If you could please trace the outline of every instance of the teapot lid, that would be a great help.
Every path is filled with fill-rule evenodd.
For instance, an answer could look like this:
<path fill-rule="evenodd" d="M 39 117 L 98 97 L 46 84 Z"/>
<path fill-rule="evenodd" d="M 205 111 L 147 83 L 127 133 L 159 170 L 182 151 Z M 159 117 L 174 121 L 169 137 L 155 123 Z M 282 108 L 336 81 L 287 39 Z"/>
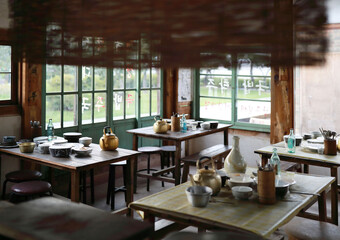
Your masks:
<path fill-rule="evenodd" d="M 204 167 L 204 168 L 198 170 L 199 173 L 202 174 L 214 174 L 216 171 L 213 169 L 209 169 L 207 165 L 205 166 Z"/>

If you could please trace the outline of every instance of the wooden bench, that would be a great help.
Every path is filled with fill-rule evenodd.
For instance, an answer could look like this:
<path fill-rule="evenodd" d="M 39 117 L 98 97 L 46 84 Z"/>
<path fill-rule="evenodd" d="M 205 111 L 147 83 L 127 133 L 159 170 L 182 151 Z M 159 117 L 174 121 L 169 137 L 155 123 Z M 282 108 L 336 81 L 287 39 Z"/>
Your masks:
<path fill-rule="evenodd" d="M 219 169 L 223 168 L 222 158 L 224 158 L 228 155 L 232 148 L 232 147 L 227 145 L 221 144 L 220 144 L 204 149 L 199 152 L 185 157 L 180 160 L 184 163 L 182 178 L 182 183 L 186 182 L 188 177 L 189 171 L 190 166 L 196 166 L 196 164 L 197 160 L 204 156 L 210 157 L 210 158 L 214 159 L 216 164 L 216 168 Z M 201 161 L 201 165 L 202 164 L 210 160 L 206 159 L 205 159 Z"/>

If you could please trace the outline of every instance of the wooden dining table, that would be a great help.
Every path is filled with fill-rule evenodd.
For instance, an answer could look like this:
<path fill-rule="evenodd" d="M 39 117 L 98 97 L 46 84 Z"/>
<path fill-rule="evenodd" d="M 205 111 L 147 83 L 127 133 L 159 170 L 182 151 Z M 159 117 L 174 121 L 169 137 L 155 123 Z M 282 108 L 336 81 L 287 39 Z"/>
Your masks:
<path fill-rule="evenodd" d="M 121 216 L 110 213 L 84 204 L 71 202 L 67 200 L 63 200 L 52 197 L 45 197 L 14 205 L 8 205 L 0 203 L 0 239 L 7 237 L 11 239 L 26 240 L 58 240 L 62 239 L 75 240 L 90 240 L 94 239 L 98 240 L 115 239 L 146 239 L 152 232 L 152 225 Z"/>
<path fill-rule="evenodd" d="M 71 200 L 75 202 L 79 202 L 79 188 L 80 184 L 79 179 L 80 172 L 102 166 L 108 165 L 111 163 L 127 160 L 127 175 L 126 179 L 127 195 L 127 204 L 133 201 L 133 192 L 134 170 L 134 163 L 136 158 L 140 153 L 136 151 L 120 148 L 113 151 L 103 151 L 98 144 L 93 143 L 89 146 L 93 149 L 90 155 L 85 157 L 78 157 L 74 154 L 72 154 L 67 158 L 54 157 L 50 154 L 42 154 L 36 148 L 33 153 L 23 153 L 17 148 L 0 148 L 0 165 L 1 163 L 1 159 L 8 155 L 14 156 L 30 162 L 47 166 L 53 168 L 68 171 L 71 175 Z"/>
<path fill-rule="evenodd" d="M 134 210 L 141 211 L 140 215 L 144 216 L 144 221 L 146 221 L 154 223 L 156 217 L 169 220 L 185 226 L 194 226 L 200 229 L 215 230 L 224 230 L 240 232 L 253 233 L 265 238 L 268 238 L 275 230 L 289 221 L 316 200 L 322 201 L 318 204 L 323 206 L 324 198 L 318 196 L 323 196 L 328 187 L 335 181 L 334 177 L 320 176 L 315 176 L 303 174 L 295 174 L 294 177 L 295 184 L 290 186 L 290 193 L 283 199 L 277 199 L 276 203 L 268 205 L 259 203 L 256 192 L 249 200 L 239 200 L 234 198 L 229 187 L 222 187 L 221 191 L 216 197 L 212 197 L 207 206 L 202 208 L 194 207 L 188 202 L 185 191 L 190 185 L 190 181 L 182 184 L 133 202 L 128 206 Z M 319 208 L 320 220 L 326 219 L 327 214 L 326 209 Z M 249 169 L 246 170 L 250 173 L 256 169 Z"/>
<path fill-rule="evenodd" d="M 170 179 L 162 176 L 158 177 L 159 180 L 164 180 L 168 182 L 172 182 L 176 185 L 180 184 L 181 170 L 181 161 L 180 163 L 181 155 L 181 143 L 185 140 L 185 155 L 189 155 L 189 140 L 200 137 L 222 132 L 224 133 L 223 139 L 224 145 L 228 145 L 228 129 L 233 125 L 227 124 L 223 124 L 219 123 L 216 129 L 203 130 L 202 128 L 197 128 L 197 130 L 189 130 L 185 132 L 177 132 L 167 131 L 167 133 L 155 133 L 152 126 L 128 130 L 126 132 L 133 134 L 133 150 L 138 150 L 138 137 L 143 137 L 175 142 L 176 149 L 175 156 L 175 166 L 174 171 L 175 175 L 174 179 Z"/>
<path fill-rule="evenodd" d="M 281 160 L 297 163 L 304 164 L 304 172 L 308 173 L 309 169 L 308 166 L 311 165 L 321 167 L 325 167 L 330 169 L 330 175 L 336 179 L 331 186 L 331 212 L 332 214 L 328 221 L 334 224 L 338 225 L 338 169 L 340 166 L 340 154 L 334 156 L 315 153 L 305 149 L 305 148 L 300 146 L 296 147 L 295 153 L 289 153 L 285 147 L 283 142 L 277 144 L 264 147 L 255 151 L 255 153 L 260 154 L 262 161 L 263 166 L 270 158 L 273 152 L 273 148 L 277 148 L 277 152 Z M 313 214 L 309 217 L 313 218 Z"/>

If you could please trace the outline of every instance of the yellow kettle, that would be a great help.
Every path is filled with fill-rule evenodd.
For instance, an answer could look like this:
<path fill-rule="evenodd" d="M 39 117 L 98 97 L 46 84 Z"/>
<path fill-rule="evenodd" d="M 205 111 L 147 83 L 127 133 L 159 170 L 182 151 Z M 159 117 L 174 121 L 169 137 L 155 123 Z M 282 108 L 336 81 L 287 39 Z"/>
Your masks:
<path fill-rule="evenodd" d="M 168 125 L 166 121 L 167 120 L 162 120 L 162 118 L 159 119 L 161 120 L 157 120 L 156 117 L 154 117 L 155 121 L 154 126 L 153 124 L 153 129 L 155 133 L 167 133 L 168 129 Z"/>
<path fill-rule="evenodd" d="M 100 139 L 99 143 L 102 150 L 108 151 L 112 151 L 118 148 L 119 142 L 119 141 L 118 137 L 114 134 L 113 135 L 112 129 L 108 126 L 103 128 L 103 135 Z"/>
<path fill-rule="evenodd" d="M 197 172 L 196 174 L 192 176 L 193 175 L 189 174 L 191 181 L 193 185 L 203 186 L 207 186 L 211 188 L 212 188 L 213 192 L 212 195 L 216 195 L 220 192 L 221 188 L 221 179 L 220 175 L 216 172 L 215 168 L 215 164 L 213 159 L 209 157 L 203 156 L 196 162 Z M 209 169 L 208 166 L 204 166 L 206 167 L 202 169 L 199 169 L 199 164 L 201 160 L 206 158 L 210 158 L 211 159 L 212 169 Z"/>

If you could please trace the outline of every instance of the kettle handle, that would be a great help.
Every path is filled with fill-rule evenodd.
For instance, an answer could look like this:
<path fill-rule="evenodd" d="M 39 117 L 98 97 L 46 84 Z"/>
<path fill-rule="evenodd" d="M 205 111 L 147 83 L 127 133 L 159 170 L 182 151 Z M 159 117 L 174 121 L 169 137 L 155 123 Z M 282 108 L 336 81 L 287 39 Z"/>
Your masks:
<path fill-rule="evenodd" d="M 103 138 L 100 140 L 103 142 L 103 146 L 107 147 L 107 142 L 106 144 Z"/>
<path fill-rule="evenodd" d="M 103 128 L 103 132 L 104 136 L 106 133 L 106 129 L 110 129 L 110 133 L 112 134 L 113 133 L 111 127 L 109 126 L 107 126 Z"/>
<path fill-rule="evenodd" d="M 210 159 L 211 159 L 212 167 L 214 171 L 215 169 L 215 163 L 213 159 L 213 158 L 207 156 L 203 156 L 197 160 L 196 165 L 197 169 L 199 169 L 200 161 L 207 158 Z"/>

